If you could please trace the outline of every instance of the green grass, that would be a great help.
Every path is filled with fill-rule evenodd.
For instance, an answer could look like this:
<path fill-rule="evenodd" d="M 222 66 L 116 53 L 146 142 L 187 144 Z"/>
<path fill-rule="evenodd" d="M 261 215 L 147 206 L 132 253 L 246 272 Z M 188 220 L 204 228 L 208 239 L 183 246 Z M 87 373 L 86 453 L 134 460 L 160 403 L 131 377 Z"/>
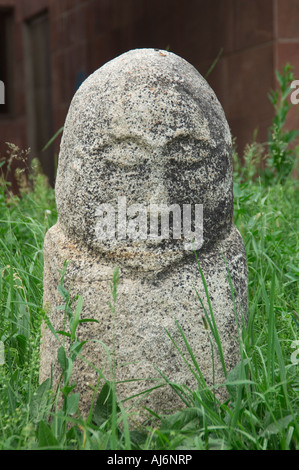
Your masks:
<path fill-rule="evenodd" d="M 275 146 L 270 137 L 267 149 L 254 142 L 246 149 L 242 166 L 235 157 L 234 192 L 234 222 L 243 236 L 249 266 L 249 312 L 248 325 L 240 333 L 241 360 L 235 369 L 227 374 L 226 386 L 229 396 L 225 403 L 220 403 L 212 390 L 207 387 L 186 337 L 177 323 L 186 347 L 180 352 L 197 379 L 198 387 L 192 390 L 180 384 L 173 384 L 170 377 L 165 377 L 165 382 L 182 398 L 182 410 L 168 416 L 155 414 L 155 425 L 132 431 L 123 404 L 117 400 L 114 383 L 105 382 L 100 374 L 98 386 L 99 393 L 94 396 L 94 410 L 85 421 L 78 414 L 79 395 L 74 393 L 71 372 L 72 366 L 82 347 L 75 333 L 80 320 L 82 298 L 70 299 L 62 281 L 59 288 L 63 298 L 68 325 L 66 332 L 71 343 L 71 348 L 59 348 L 59 361 L 62 368 L 62 380 L 58 390 L 52 390 L 50 380 L 38 385 L 40 328 L 42 320 L 43 264 L 42 248 L 45 233 L 57 218 L 53 189 L 49 188 L 41 175 L 35 173 L 32 190 L 24 184 L 22 197 L 8 197 L 7 186 L 3 179 L 0 194 L 0 337 L 5 349 L 5 361 L 0 367 L 0 449 L 112 449 L 171 450 L 180 449 L 299 450 L 299 352 L 295 342 L 299 340 L 299 199 L 298 182 L 289 176 L 297 154 L 281 143 L 286 141 L 282 119 L 275 134 Z M 213 316 L 213 305 L 210 304 L 206 319 L 218 343 L 219 339 Z M 111 309 L 113 314 L 117 300 L 117 271 L 111 286 Z M 276 116 L 284 105 L 285 96 L 275 95 Z M 265 158 L 265 170 L 257 172 L 254 162 L 260 167 L 260 158 Z M 279 160 L 277 148 L 283 149 L 284 153 Z M 165 342 L 173 340 L 165 330 Z M 62 405 L 57 401 L 62 396 Z"/>

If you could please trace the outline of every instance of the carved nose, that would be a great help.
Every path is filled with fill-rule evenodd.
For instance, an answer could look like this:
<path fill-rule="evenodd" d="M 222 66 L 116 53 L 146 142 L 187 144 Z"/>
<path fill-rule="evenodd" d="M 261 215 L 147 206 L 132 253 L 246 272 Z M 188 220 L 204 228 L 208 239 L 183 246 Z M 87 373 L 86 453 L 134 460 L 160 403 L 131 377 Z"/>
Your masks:
<path fill-rule="evenodd" d="M 159 183 L 157 186 L 154 186 L 154 190 L 150 192 L 149 202 L 155 204 L 160 204 L 162 203 L 167 204 L 169 201 L 169 196 L 168 192 L 164 184 Z"/>
<path fill-rule="evenodd" d="M 156 171 L 152 172 L 149 180 L 149 188 L 150 188 L 148 196 L 150 203 L 155 204 L 167 203 L 171 201 L 169 201 L 169 194 L 164 179 L 164 170 L 159 167 Z"/>

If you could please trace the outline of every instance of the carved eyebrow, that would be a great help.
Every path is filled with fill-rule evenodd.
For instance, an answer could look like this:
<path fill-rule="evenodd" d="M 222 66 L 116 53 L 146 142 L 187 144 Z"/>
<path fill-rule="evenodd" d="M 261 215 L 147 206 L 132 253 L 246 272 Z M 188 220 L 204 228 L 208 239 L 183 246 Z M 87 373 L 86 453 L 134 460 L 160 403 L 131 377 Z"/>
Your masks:
<path fill-rule="evenodd" d="M 97 147 L 99 148 L 97 149 L 102 149 L 106 147 L 112 147 L 119 144 L 127 143 L 130 145 L 134 144 L 138 146 L 147 147 L 151 148 L 152 147 L 151 142 L 150 142 L 142 135 L 135 134 L 121 135 L 118 136 L 107 134 L 104 139 L 103 143 Z"/>
<path fill-rule="evenodd" d="M 211 145 L 211 139 L 204 139 L 201 137 L 196 136 L 194 132 L 182 129 L 180 130 L 175 130 L 173 135 L 168 134 L 162 135 L 156 138 L 150 138 L 150 132 L 148 136 L 140 133 L 138 134 L 134 132 L 123 135 L 119 134 L 118 136 L 114 134 L 106 133 L 102 138 L 102 142 L 99 144 L 95 144 L 93 149 L 89 149 L 92 151 L 95 150 L 99 150 L 109 146 L 115 145 L 126 142 L 130 144 L 135 143 L 143 147 L 147 147 L 150 149 L 154 148 L 161 149 L 168 145 L 178 142 L 190 141 L 194 141 L 201 145 L 207 146 L 212 149 L 216 146 Z M 158 140 L 160 140 L 161 144 L 157 144 Z"/>
<path fill-rule="evenodd" d="M 166 144 L 170 144 L 178 142 L 180 143 L 193 141 L 191 142 L 196 142 L 200 145 L 203 145 L 212 149 L 214 147 L 211 143 L 211 139 L 204 139 L 201 137 L 196 136 L 196 135 L 193 131 L 186 132 L 182 131 L 176 131 L 175 135 L 173 137 L 169 137 L 168 142 L 167 140 Z"/>
<path fill-rule="evenodd" d="M 204 159 L 210 155 L 215 153 L 215 149 L 208 144 L 189 135 L 187 139 L 175 138 L 168 142 L 164 149 L 164 156 L 169 159 L 175 160 L 179 163 L 188 164 L 188 163 L 195 164 L 200 164 Z M 175 150 L 178 153 L 174 153 Z M 192 146 L 190 149 L 190 144 Z M 182 151 L 184 152 L 182 155 Z M 186 146 L 186 148 L 183 147 Z"/>
<path fill-rule="evenodd" d="M 113 136 L 107 141 L 101 145 L 95 145 L 90 153 L 94 155 L 102 154 L 101 161 L 131 167 L 144 164 L 149 160 L 155 151 L 159 154 L 163 155 L 163 159 L 174 161 L 179 164 L 200 164 L 205 157 L 215 150 L 209 143 L 197 138 L 192 133 L 180 132 L 172 137 L 168 136 L 162 139 L 165 141 L 158 146 L 153 140 L 152 144 L 147 137 L 136 134 L 131 134 L 117 137 Z M 129 156 L 130 151 L 134 151 L 134 148 L 141 151 L 136 159 L 136 155 Z M 194 147 L 191 149 L 186 148 L 186 152 L 182 154 L 182 147 L 191 145 Z M 127 145 L 129 149 L 120 148 Z M 172 153 L 177 148 L 177 154 Z M 194 148 L 197 150 L 195 155 Z M 142 148 L 145 153 L 142 153 Z"/>

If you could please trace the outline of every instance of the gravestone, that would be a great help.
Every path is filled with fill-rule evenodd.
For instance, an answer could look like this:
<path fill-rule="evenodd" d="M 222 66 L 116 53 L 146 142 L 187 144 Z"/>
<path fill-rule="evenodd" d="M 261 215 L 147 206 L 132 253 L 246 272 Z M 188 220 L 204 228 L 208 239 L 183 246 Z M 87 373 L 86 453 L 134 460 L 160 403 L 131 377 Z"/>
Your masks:
<path fill-rule="evenodd" d="M 140 411 L 144 405 L 158 412 L 184 406 L 168 384 L 157 388 L 167 380 L 193 388 L 198 387 L 178 348 L 194 368 L 178 324 L 186 338 L 209 386 L 224 383 L 223 365 L 204 309 L 209 313 L 209 305 L 199 267 L 203 272 L 228 371 L 239 361 L 238 324 L 247 311 L 247 264 L 242 238 L 232 222 L 233 210 L 231 135 L 222 107 L 211 88 L 193 66 L 173 53 L 154 49 L 131 50 L 105 64 L 85 80 L 74 96 L 66 119 L 61 145 L 55 191 L 59 221 L 46 234 L 44 246 L 44 303 L 56 331 L 64 328 L 64 313 L 56 308 L 63 303 L 57 288 L 65 260 L 69 261 L 64 281 L 72 296 L 83 295 L 82 319 L 96 319 L 97 323 L 82 323 L 78 328 L 80 340 L 88 340 L 81 352 L 96 368 L 77 358 L 72 376 L 81 395 L 81 412 L 87 414 L 100 371 L 111 381 L 111 362 L 114 358 L 118 398 L 124 400 L 134 395 L 134 399 L 125 401 L 125 407 Z M 52 363 L 54 380 L 58 379 L 61 370 L 56 358 L 59 343 L 48 328 L 44 328 L 41 349 L 41 381 L 50 376 Z M 111 307 L 111 284 L 115 267 L 119 269 L 120 279 L 115 312 Z M 217 392 L 222 399 L 225 395 L 223 386 Z M 149 393 L 142 393 L 157 387 Z"/>

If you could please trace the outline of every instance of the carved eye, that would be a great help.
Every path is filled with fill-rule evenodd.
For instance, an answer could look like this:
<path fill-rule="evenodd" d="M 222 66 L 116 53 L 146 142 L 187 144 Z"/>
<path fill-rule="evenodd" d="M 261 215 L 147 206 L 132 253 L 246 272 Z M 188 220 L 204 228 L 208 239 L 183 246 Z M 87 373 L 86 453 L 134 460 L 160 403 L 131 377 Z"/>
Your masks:
<path fill-rule="evenodd" d="M 152 153 L 152 149 L 144 142 L 140 142 L 136 139 L 126 138 L 128 139 L 117 139 L 113 145 L 111 144 L 106 146 L 101 149 L 101 159 L 104 163 L 108 163 L 116 167 L 123 167 L 124 169 L 128 169 L 145 165 L 149 162 Z"/>

